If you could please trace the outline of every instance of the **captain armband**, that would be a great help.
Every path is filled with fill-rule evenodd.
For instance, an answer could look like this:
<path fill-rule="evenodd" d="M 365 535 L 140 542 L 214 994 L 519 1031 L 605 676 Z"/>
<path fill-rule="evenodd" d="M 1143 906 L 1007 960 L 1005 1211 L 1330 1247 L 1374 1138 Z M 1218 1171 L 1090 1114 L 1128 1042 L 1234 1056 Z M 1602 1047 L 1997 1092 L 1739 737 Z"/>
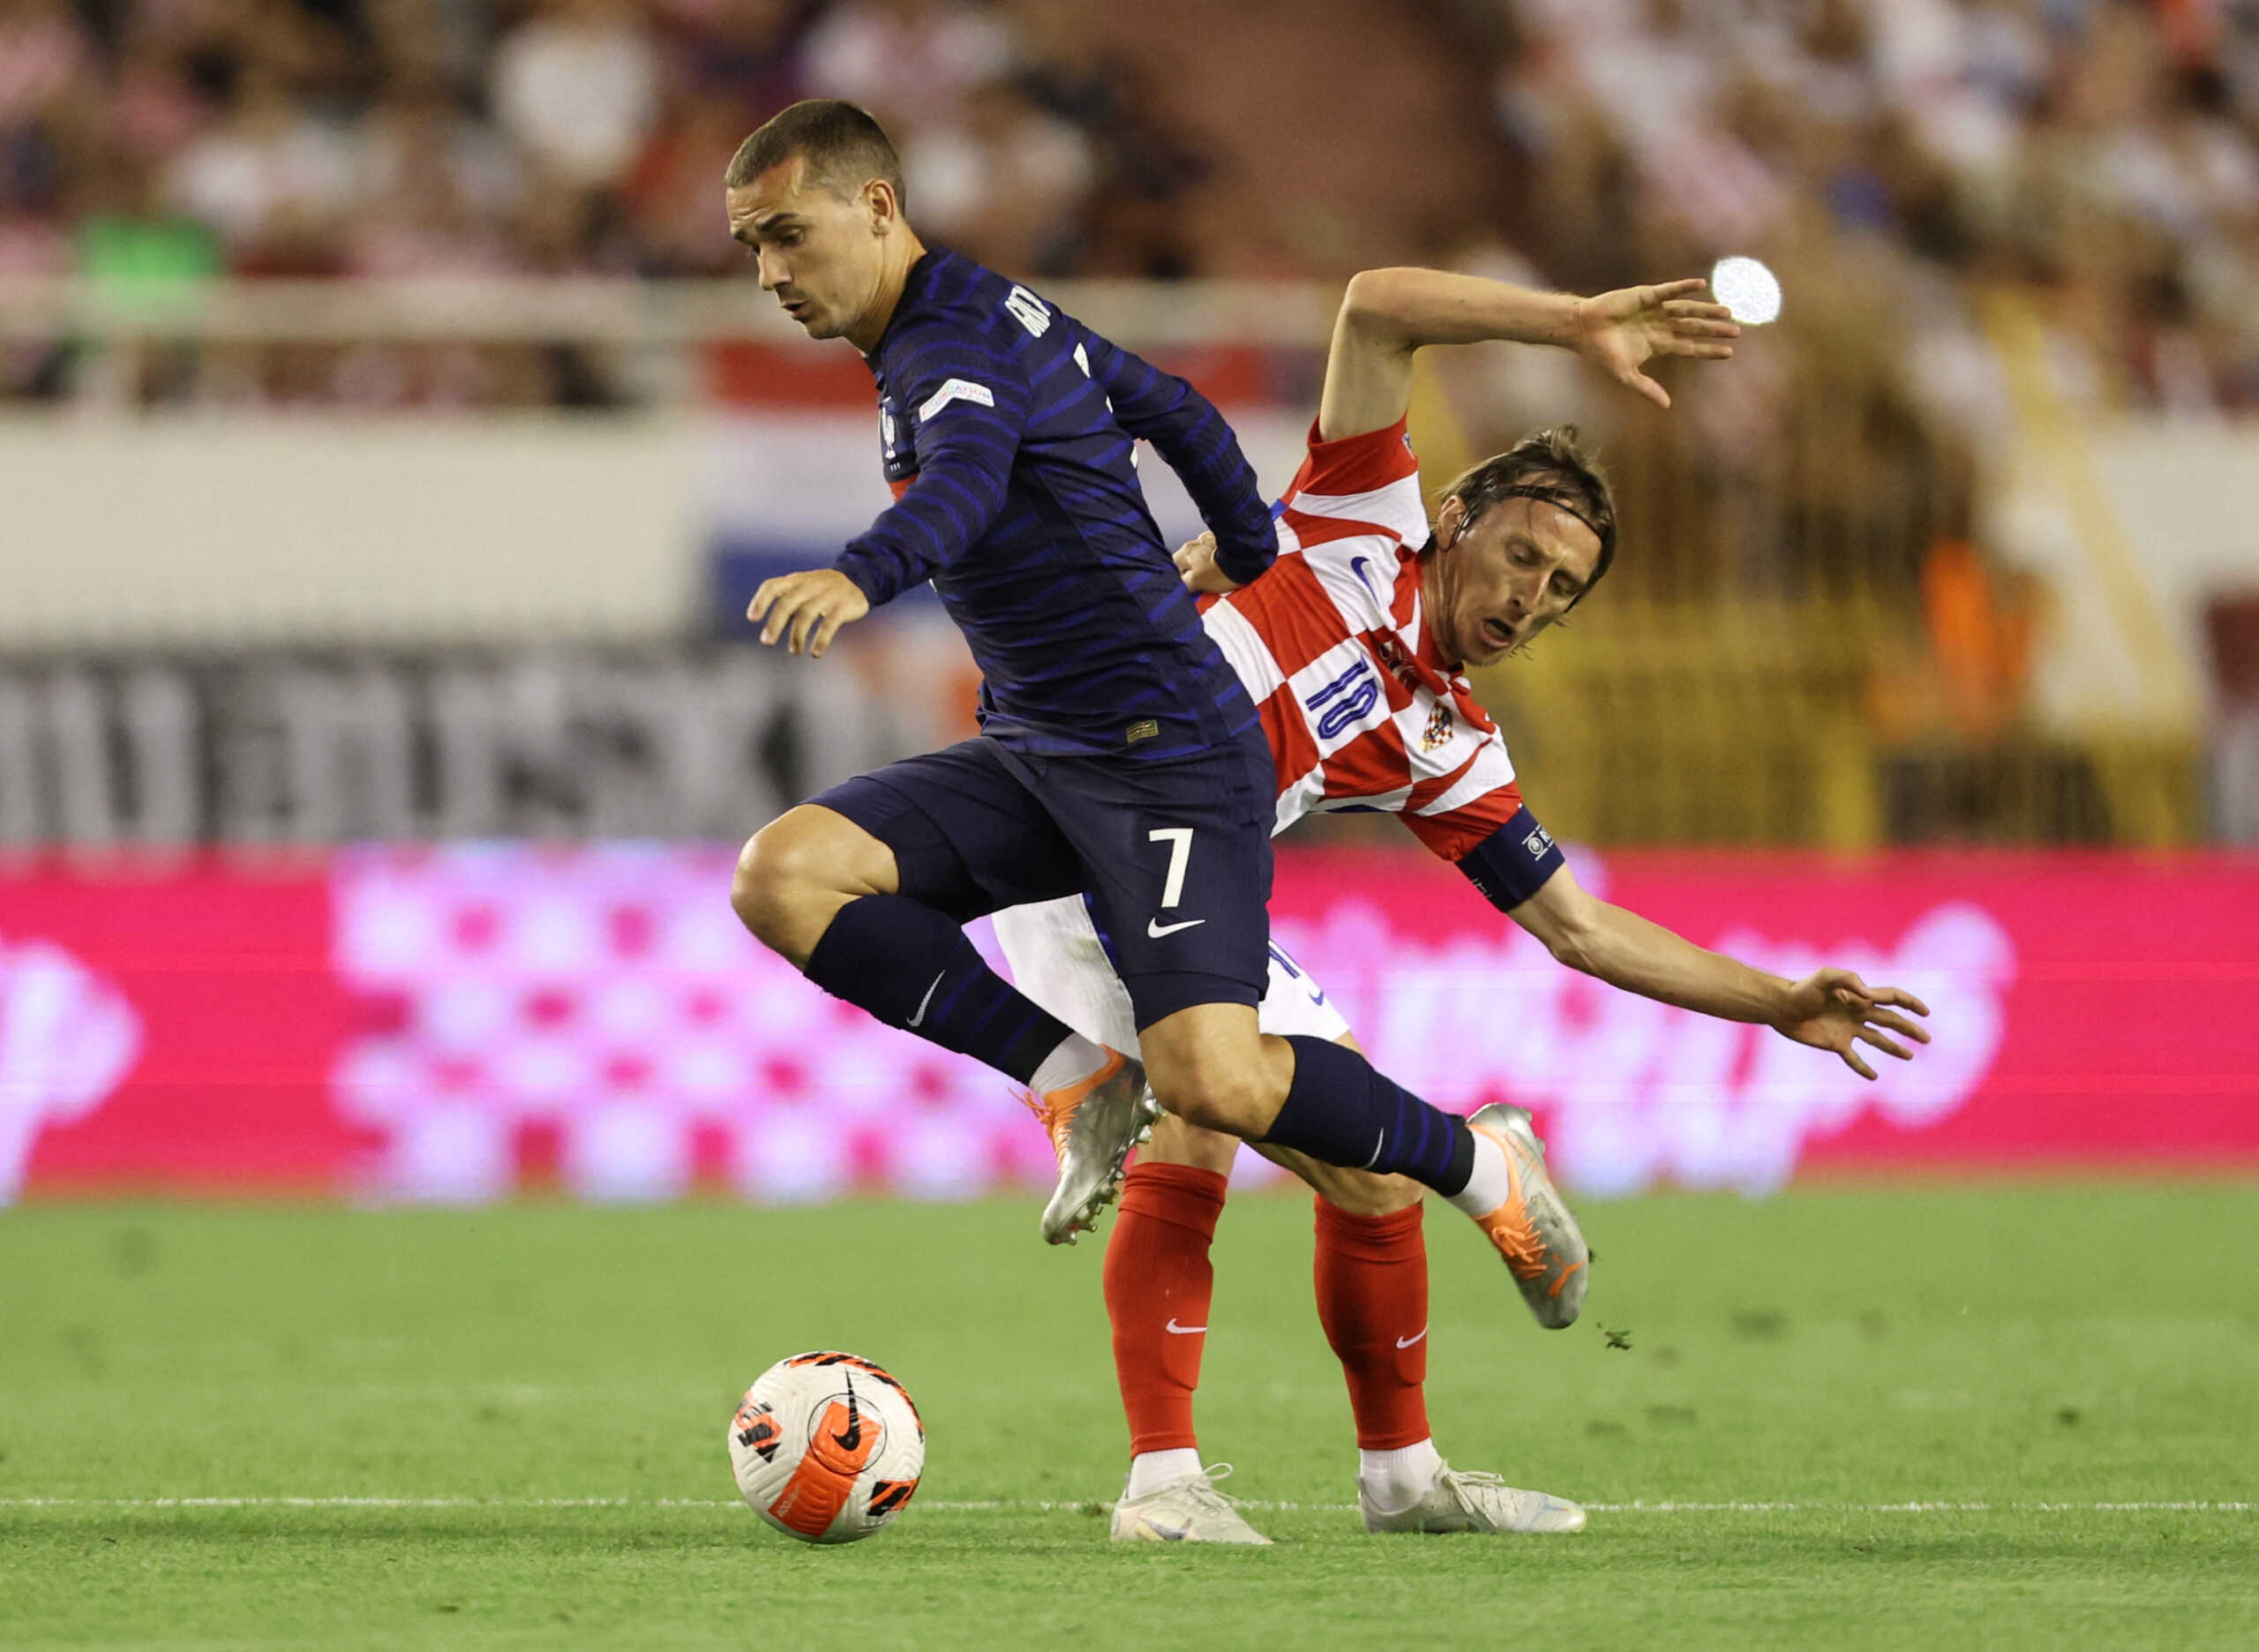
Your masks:
<path fill-rule="evenodd" d="M 1565 862 L 1555 841 L 1525 806 L 1496 831 L 1469 850 L 1457 864 L 1477 890 L 1501 912 L 1508 912 L 1534 896 Z"/>

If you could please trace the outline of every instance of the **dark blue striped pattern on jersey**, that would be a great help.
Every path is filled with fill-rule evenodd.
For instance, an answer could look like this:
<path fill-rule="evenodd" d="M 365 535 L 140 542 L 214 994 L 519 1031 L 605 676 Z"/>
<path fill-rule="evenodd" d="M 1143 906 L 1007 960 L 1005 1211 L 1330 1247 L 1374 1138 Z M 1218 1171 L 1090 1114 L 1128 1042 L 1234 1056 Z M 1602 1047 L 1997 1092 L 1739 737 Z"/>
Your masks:
<path fill-rule="evenodd" d="M 1233 432 L 1204 396 L 989 270 L 954 254 L 935 252 L 920 259 L 870 364 L 880 390 L 883 463 L 899 498 L 836 562 L 876 604 L 930 578 L 981 668 L 983 732 L 1031 754 L 1179 757 L 1221 744 L 1255 724 L 1253 705 L 1204 628 L 1146 507 L 1132 462 L 1136 438 L 1148 439 L 1184 481 L 1235 576 L 1253 577 L 1274 554 L 1276 533 Z"/>

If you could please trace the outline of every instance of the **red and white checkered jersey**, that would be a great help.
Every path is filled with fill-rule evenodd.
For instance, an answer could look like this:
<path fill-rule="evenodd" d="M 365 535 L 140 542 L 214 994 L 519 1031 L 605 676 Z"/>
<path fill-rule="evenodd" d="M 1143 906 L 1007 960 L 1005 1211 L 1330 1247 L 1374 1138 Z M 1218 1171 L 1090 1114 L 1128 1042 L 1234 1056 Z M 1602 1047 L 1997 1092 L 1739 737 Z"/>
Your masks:
<path fill-rule="evenodd" d="M 1274 755 L 1279 789 L 1275 831 L 1311 812 L 1355 807 L 1394 811 L 1432 852 L 1455 863 L 1523 807 L 1504 740 L 1462 675 L 1445 670 L 1423 624 L 1417 556 L 1430 534 L 1414 455 L 1401 420 L 1388 428 L 1328 442 L 1312 427 L 1306 460 L 1284 498 L 1278 560 L 1259 579 L 1205 608 L 1205 623 L 1254 699 Z"/>

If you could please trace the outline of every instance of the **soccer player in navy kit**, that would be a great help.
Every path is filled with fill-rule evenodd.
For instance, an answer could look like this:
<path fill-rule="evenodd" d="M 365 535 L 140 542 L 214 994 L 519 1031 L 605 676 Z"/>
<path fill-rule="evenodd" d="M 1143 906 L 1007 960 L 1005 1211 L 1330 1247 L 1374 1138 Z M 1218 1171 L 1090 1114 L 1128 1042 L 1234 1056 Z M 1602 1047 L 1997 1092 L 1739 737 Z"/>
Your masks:
<path fill-rule="evenodd" d="M 748 608 L 763 642 L 821 657 L 841 625 L 930 577 L 984 673 L 979 736 L 836 786 L 760 830 L 739 858 L 732 903 L 750 930 L 824 988 L 894 1025 L 983 1060 L 1035 1092 L 1061 1160 L 1061 1182 L 1043 1216 L 1047 1240 L 1071 1239 L 1116 1190 L 1130 1147 L 1152 1120 L 1145 1090 L 1188 1122 L 1340 1165 L 1411 1175 L 1477 1219 L 1511 1208 L 1523 1241 L 1515 1276 L 1542 1323 L 1567 1325 L 1582 1298 L 1588 1254 L 1533 1140 L 1482 1134 L 1391 1084 L 1354 1051 L 1321 1039 L 1261 1035 L 1255 1010 L 1266 987 L 1273 770 L 1252 702 L 1208 635 L 1145 506 L 1130 459 L 1135 439 L 1146 439 L 1181 475 L 1215 537 L 1220 569 L 1242 583 L 1268 566 L 1276 539 L 1252 474 L 1225 421 L 1192 387 L 1122 351 L 1030 291 L 961 257 L 926 250 L 904 215 L 899 162 L 879 125 L 855 106 L 823 99 L 788 108 L 744 143 L 724 177 L 730 233 L 754 251 L 762 283 L 814 337 L 845 337 L 866 355 L 879 385 L 883 459 L 897 499 L 828 567 L 767 581 Z M 987 968 L 961 925 L 996 908 L 1082 891 L 1089 895 L 1135 1007 L 1145 1065 L 1077 1035 Z M 1528 1270 L 1528 1240 L 1542 1246 L 1544 1267 Z"/>

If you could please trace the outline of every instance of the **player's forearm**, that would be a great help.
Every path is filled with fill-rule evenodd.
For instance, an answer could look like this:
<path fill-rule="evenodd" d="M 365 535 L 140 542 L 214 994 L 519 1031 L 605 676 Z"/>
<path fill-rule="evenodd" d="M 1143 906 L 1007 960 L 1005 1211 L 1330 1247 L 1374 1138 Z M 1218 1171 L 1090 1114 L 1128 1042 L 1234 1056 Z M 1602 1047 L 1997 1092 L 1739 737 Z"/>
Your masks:
<path fill-rule="evenodd" d="M 927 465 L 903 497 L 874 521 L 871 528 L 846 545 L 833 566 L 851 579 L 875 607 L 941 572 L 986 531 L 1003 506 L 1004 477 L 987 456 L 970 454 L 939 456 Z"/>
<path fill-rule="evenodd" d="M 1542 292 L 1474 276 L 1424 268 L 1398 267 L 1364 271 L 1353 279 L 1344 300 L 1343 320 L 1370 336 L 1407 350 L 1434 345 L 1504 342 L 1575 349 L 1579 339 L 1576 296 Z"/>
<path fill-rule="evenodd" d="M 1217 542 L 1216 566 L 1238 584 L 1247 584 L 1266 569 L 1276 556 L 1277 533 L 1250 465 L 1230 426 L 1205 399 L 1192 393 L 1205 415 L 1169 442 L 1156 447 L 1178 476 Z"/>
<path fill-rule="evenodd" d="M 1246 583 L 1264 570 L 1275 555 L 1276 534 L 1253 472 L 1229 424 L 1212 402 L 1187 380 L 1154 368 L 1134 354 L 1093 336 L 1092 367 L 1109 396 L 1117 421 L 1132 435 L 1149 442 L 1177 475 L 1217 541 L 1217 564 L 1235 582 Z"/>
<path fill-rule="evenodd" d="M 1722 954 L 1700 948 L 1668 929 L 1621 907 L 1596 902 L 1591 919 L 1554 950 L 1562 961 L 1617 987 L 1700 1013 L 1741 1022 L 1768 1024 L 1778 1018 L 1792 983 Z"/>

